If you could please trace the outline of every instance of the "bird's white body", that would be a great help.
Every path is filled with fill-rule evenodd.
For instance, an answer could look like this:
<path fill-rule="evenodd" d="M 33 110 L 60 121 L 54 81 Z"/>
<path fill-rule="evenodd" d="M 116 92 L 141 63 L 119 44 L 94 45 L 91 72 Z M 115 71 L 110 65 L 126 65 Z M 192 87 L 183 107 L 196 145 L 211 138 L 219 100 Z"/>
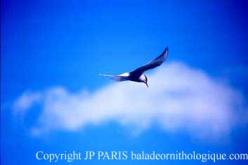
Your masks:
<path fill-rule="evenodd" d="M 117 76 L 119 76 L 127 77 L 131 74 L 128 72 L 124 72 L 126 73 L 123 73 Z"/>

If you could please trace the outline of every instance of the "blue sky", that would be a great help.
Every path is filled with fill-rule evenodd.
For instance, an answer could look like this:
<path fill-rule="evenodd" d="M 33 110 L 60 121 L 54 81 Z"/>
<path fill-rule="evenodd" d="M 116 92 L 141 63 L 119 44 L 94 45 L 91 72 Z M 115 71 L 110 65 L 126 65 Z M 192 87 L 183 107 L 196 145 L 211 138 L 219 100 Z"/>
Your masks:
<path fill-rule="evenodd" d="M 173 0 L 159 1 L 121 1 L 82 1 L 78 0 L 68 1 L 55 1 L 3 0 L 1 7 L 1 158 L 2 164 L 17 164 L 21 162 L 25 164 L 42 164 L 47 163 L 35 160 L 34 154 L 39 150 L 50 152 L 62 152 L 66 150 L 140 150 L 164 152 L 172 152 L 178 150 L 208 152 L 247 152 L 247 103 L 248 81 L 247 77 L 248 29 L 247 13 L 248 5 L 246 0 L 228 1 L 221 0 L 217 1 L 212 0 L 194 1 Z M 24 109 L 24 114 L 15 111 L 13 107 L 16 101 L 27 93 L 28 98 L 36 94 L 44 100 L 48 100 L 48 93 L 59 87 L 65 90 L 65 98 L 69 100 L 75 97 L 80 99 L 84 91 L 97 100 L 99 91 L 103 89 L 103 95 L 113 89 L 140 88 L 126 83 L 120 88 L 111 82 L 97 75 L 100 73 L 109 73 L 118 74 L 130 70 L 149 61 L 161 52 L 165 46 L 169 46 L 168 73 L 178 78 L 176 82 L 187 73 L 180 68 L 186 68 L 195 79 L 201 81 L 204 74 L 210 82 L 205 87 L 211 87 L 212 90 L 219 89 L 215 92 L 209 93 L 208 97 L 217 99 L 215 95 L 231 90 L 231 94 L 237 95 L 241 97 L 237 102 L 225 101 L 218 105 L 223 106 L 227 103 L 238 103 L 237 107 L 230 108 L 230 112 L 237 114 L 234 126 L 229 126 L 225 135 L 217 139 L 205 138 L 198 138 L 199 132 L 188 132 L 181 127 L 170 132 L 167 128 L 151 124 L 136 135 L 132 134 L 133 122 L 138 117 L 134 115 L 134 119 L 125 118 L 125 125 L 115 116 L 109 120 L 102 117 L 97 118 L 97 124 L 91 124 L 92 120 L 79 119 L 79 125 L 66 120 L 64 124 L 73 124 L 77 129 L 73 130 L 62 125 L 58 120 L 51 123 L 45 122 L 47 118 L 52 121 L 54 116 L 46 118 L 45 102 Z M 34 127 L 47 130 L 35 138 L 31 133 Z M 162 73 L 151 72 L 151 86 L 154 79 Z M 107 164 L 116 162 L 103 162 L 94 161 L 86 163 L 98 164 L 97 163 Z M 85 114 L 96 111 L 90 105 Z M 86 106 L 79 104 L 75 105 L 69 101 L 68 106 Z M 200 95 L 203 103 L 206 103 L 205 96 Z M 214 115 L 203 119 L 212 121 Z M 200 127 L 194 124 L 187 129 Z M 203 74 L 197 74 L 195 70 L 200 70 Z M 61 99 L 57 99 L 56 105 L 61 103 Z M 181 164 L 181 162 L 174 161 L 169 163 Z M 229 165 L 237 162 L 224 162 Z M 179 62 L 183 65 L 172 65 Z M 173 87 L 173 83 L 169 83 L 169 87 Z M 119 163 L 127 164 L 127 160 Z M 226 100 L 233 99 L 230 95 Z M 151 162 L 141 162 L 147 165 Z M 224 90 L 218 88 L 223 85 Z M 58 118 L 63 122 L 65 118 Z M 177 70 L 179 74 L 173 75 Z M 189 81 L 190 77 L 183 79 Z M 158 164 L 165 162 L 152 162 Z M 68 109 L 64 112 L 67 116 Z M 154 111 L 160 108 L 154 107 Z M 52 108 L 48 112 L 54 112 Z M 80 122 L 86 122 L 85 126 Z M 123 111 L 119 108 L 118 113 Z M 57 126 L 51 127 L 52 123 Z M 197 162 L 186 162 L 192 164 Z M 83 162 L 74 162 L 79 164 Z M 140 109 L 136 110 L 141 113 Z M 228 117 L 225 121 L 229 121 Z"/>

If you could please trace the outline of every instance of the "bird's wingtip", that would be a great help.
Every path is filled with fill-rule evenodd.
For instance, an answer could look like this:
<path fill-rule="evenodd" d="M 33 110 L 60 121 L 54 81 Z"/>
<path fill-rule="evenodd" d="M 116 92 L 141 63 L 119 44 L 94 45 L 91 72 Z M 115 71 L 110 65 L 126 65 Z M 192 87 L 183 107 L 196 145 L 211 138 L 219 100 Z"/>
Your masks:
<path fill-rule="evenodd" d="M 98 72 L 98 76 L 101 76 L 106 77 L 110 75 L 99 73 Z"/>
<path fill-rule="evenodd" d="M 106 74 L 99 73 L 98 75 L 100 76 L 107 77 L 111 77 L 109 78 L 114 77 L 114 75 Z"/>
<path fill-rule="evenodd" d="M 162 53 L 162 55 L 167 55 L 169 47 L 168 49 L 168 47 L 167 45 Z"/>

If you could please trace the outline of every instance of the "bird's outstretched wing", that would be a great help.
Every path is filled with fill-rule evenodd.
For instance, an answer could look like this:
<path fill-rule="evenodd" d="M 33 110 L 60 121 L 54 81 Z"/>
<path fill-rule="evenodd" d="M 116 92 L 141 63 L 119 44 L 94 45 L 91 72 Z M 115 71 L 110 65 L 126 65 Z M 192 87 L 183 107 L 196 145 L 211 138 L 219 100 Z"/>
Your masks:
<path fill-rule="evenodd" d="M 127 76 L 117 75 L 103 74 L 99 74 L 99 76 L 102 76 L 107 77 L 113 80 L 118 81 L 123 81 L 127 80 Z"/>
<path fill-rule="evenodd" d="M 150 69 L 152 69 L 156 67 L 161 65 L 167 58 L 168 54 L 168 47 L 166 47 L 162 53 L 157 57 L 147 64 L 136 69 L 129 73 L 138 77 L 144 72 Z"/>

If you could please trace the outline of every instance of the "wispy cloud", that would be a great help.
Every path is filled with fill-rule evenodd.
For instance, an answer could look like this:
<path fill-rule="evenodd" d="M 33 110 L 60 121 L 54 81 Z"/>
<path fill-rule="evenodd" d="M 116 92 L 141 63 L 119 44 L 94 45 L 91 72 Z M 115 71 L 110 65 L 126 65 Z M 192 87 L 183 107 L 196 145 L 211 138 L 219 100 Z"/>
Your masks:
<path fill-rule="evenodd" d="M 36 103 L 39 103 L 41 100 L 43 96 L 42 95 L 40 92 L 27 92 L 23 93 L 21 97 L 15 102 L 13 108 L 15 109 L 15 113 L 19 115 L 22 114 L 20 115 L 25 115 L 28 110 Z"/>
<path fill-rule="evenodd" d="M 132 83 L 133 82 L 112 83 L 93 92 L 83 90 L 73 94 L 62 87 L 56 87 L 40 92 L 29 92 L 22 95 L 16 100 L 14 108 L 16 112 L 28 111 L 35 104 L 39 104 L 42 109 L 41 113 L 31 131 L 36 135 L 55 130 L 76 131 L 90 125 L 99 125 L 105 122 L 114 121 L 124 126 L 132 126 L 141 131 L 154 126 L 160 127 L 163 130 L 169 132 L 186 131 L 194 137 L 200 137 L 204 138 L 211 137 L 220 137 L 229 134 L 240 116 L 235 111 L 242 106 L 241 98 L 240 94 L 229 86 L 212 78 L 202 71 L 190 67 L 181 63 L 175 62 L 163 66 L 148 75 L 150 87 L 146 88 L 144 84 Z"/>

